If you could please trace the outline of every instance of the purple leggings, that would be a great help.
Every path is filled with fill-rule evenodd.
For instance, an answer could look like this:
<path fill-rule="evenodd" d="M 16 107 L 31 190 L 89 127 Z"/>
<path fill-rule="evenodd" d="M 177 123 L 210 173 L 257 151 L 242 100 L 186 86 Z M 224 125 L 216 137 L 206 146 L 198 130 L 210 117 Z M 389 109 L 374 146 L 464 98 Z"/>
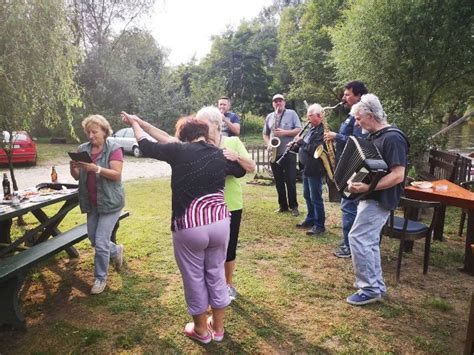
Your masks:
<path fill-rule="evenodd" d="M 173 232 L 173 241 L 175 258 L 181 273 L 183 281 L 186 302 L 188 306 L 188 313 L 191 315 L 198 315 L 207 311 L 209 305 L 213 308 L 218 309 L 226 307 L 230 304 L 230 300 L 225 279 L 224 265 L 226 258 L 226 252 L 229 240 L 230 219 L 226 219 L 207 225 L 185 229 Z"/>

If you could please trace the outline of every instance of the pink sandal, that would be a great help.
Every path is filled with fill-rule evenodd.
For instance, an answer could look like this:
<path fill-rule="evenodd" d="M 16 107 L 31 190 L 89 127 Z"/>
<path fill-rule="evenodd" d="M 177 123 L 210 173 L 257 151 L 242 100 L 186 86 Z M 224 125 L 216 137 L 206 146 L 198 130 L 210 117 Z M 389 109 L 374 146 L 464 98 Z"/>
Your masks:
<path fill-rule="evenodd" d="M 191 322 L 186 324 L 184 332 L 186 336 L 187 336 L 204 344 L 207 344 L 211 342 L 212 338 L 211 332 L 208 331 L 207 335 L 203 336 L 202 336 L 195 332 L 194 328 L 194 324 L 195 323 Z"/>
<path fill-rule="evenodd" d="M 212 316 L 208 318 L 207 322 L 209 331 L 211 332 L 213 340 L 217 342 L 221 342 L 223 340 L 225 331 L 224 330 L 221 332 L 215 332 L 213 326 L 213 321 Z"/>

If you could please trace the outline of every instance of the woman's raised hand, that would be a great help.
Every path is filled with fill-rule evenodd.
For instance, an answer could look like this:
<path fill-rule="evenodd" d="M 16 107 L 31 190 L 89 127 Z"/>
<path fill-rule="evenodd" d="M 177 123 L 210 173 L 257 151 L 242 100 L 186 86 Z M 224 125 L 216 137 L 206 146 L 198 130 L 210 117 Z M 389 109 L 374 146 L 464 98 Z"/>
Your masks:
<path fill-rule="evenodd" d="M 131 115 L 123 111 L 121 113 L 121 117 L 123 122 L 128 125 L 132 125 L 133 121 L 138 122 L 136 123 L 140 124 L 140 120 L 141 121 L 139 117 L 135 115 Z"/>

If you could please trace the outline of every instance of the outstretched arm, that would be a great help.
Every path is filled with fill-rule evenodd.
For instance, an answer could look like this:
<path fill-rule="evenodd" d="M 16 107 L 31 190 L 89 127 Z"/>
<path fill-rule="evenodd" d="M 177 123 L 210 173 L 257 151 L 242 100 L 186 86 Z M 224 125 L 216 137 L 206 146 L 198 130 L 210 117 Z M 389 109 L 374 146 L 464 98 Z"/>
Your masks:
<path fill-rule="evenodd" d="M 139 140 L 143 135 L 143 131 L 147 133 L 156 140 L 160 143 L 169 143 L 178 142 L 178 139 L 170 135 L 166 132 L 154 126 L 135 115 L 131 115 L 125 112 L 122 112 L 121 115 L 123 122 L 129 125 L 134 129 L 135 137 Z M 132 124 L 136 122 L 136 125 Z"/>

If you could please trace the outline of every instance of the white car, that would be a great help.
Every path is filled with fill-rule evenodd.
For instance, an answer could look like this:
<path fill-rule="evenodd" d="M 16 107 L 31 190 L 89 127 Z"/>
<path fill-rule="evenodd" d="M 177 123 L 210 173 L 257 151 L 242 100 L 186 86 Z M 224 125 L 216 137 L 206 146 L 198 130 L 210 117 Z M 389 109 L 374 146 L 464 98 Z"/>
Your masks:
<path fill-rule="evenodd" d="M 139 148 L 138 143 L 134 136 L 133 129 L 129 127 L 130 128 L 123 128 L 114 133 L 111 137 L 108 138 L 109 140 L 114 142 L 123 147 L 125 153 L 132 153 L 136 157 L 140 157 L 142 154 Z M 152 137 L 145 133 L 150 141 L 157 142 Z"/>

